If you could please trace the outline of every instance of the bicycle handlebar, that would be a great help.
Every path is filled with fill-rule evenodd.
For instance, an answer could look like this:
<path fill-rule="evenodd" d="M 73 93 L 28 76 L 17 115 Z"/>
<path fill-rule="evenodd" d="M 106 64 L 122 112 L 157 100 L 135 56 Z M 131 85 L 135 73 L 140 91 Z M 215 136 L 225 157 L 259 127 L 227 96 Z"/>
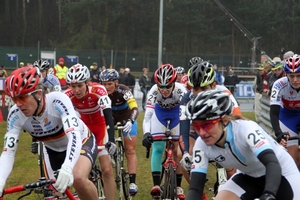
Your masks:
<path fill-rule="evenodd" d="M 1 198 L 0 196 L 0 200 L 4 200 L 4 197 L 5 195 L 14 193 L 21 192 L 27 190 L 29 190 L 28 196 L 30 194 L 33 189 L 40 188 L 45 186 L 49 186 L 54 183 L 55 183 L 55 180 L 53 179 L 45 179 L 43 180 L 39 180 L 35 182 L 23 185 L 13 186 L 9 188 L 4 189 L 3 195 Z M 78 199 L 74 197 L 71 191 L 70 191 L 68 187 L 65 192 L 66 196 L 71 200 L 76 200 Z"/>
<path fill-rule="evenodd" d="M 115 130 L 119 130 L 123 132 L 124 126 L 119 122 L 117 122 L 115 126 Z M 126 138 L 127 136 L 130 141 L 132 140 L 132 139 L 129 133 L 130 132 L 126 132 Z"/>
<path fill-rule="evenodd" d="M 179 141 L 179 138 L 174 139 L 174 138 L 171 137 L 173 136 L 170 136 L 162 138 L 158 138 L 154 139 L 153 137 L 149 136 L 148 138 L 152 140 L 152 143 L 156 141 L 171 141 L 169 140 L 174 141 Z M 151 146 L 150 148 L 146 148 L 146 158 L 148 159 L 150 154 L 150 150 Z"/>
<path fill-rule="evenodd" d="M 39 180 L 35 182 L 23 185 L 14 186 L 9 188 L 4 189 L 3 195 L 4 196 L 0 197 L 0 200 L 3 200 L 5 195 L 14 193 L 21 192 L 27 190 L 33 190 L 33 189 L 41 187 L 50 185 L 51 184 L 55 183 L 55 180 L 51 179 L 48 179 L 44 180 Z"/>

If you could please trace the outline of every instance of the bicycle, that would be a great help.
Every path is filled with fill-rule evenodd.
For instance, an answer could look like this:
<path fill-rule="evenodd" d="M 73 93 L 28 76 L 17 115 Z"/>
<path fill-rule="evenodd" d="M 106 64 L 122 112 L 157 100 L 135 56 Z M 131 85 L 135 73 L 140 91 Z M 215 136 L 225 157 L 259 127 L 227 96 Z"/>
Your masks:
<path fill-rule="evenodd" d="M 20 185 L 14 186 L 4 189 L 4 192 L 2 197 L 0 197 L 0 200 L 4 200 L 4 196 L 8 195 L 9 194 L 17 193 L 19 192 L 26 191 L 28 192 L 24 194 L 17 198 L 19 199 L 16 200 L 19 200 L 31 194 L 33 190 L 36 194 L 37 192 L 35 191 L 46 191 L 49 193 L 53 193 L 53 195 L 52 196 L 44 197 L 39 197 L 39 199 L 50 200 L 62 200 L 66 199 L 73 200 L 79 200 L 79 199 L 76 194 L 77 193 L 72 193 L 70 189 L 68 187 L 66 190 L 63 196 L 59 196 L 55 195 L 52 185 L 54 182 L 55 184 L 55 180 L 43 178 L 41 178 L 35 182 L 23 185 Z"/>
<path fill-rule="evenodd" d="M 209 160 L 209 162 L 216 170 L 216 181 L 213 187 L 214 188 L 209 188 L 209 191 L 211 191 L 215 194 L 214 195 L 212 198 L 212 200 L 214 200 L 220 189 L 227 181 L 227 178 L 226 169 L 222 167 L 219 163 L 213 164 L 215 161 L 213 160 Z"/>
<path fill-rule="evenodd" d="M 104 200 L 106 199 L 104 193 L 104 185 L 102 177 L 102 173 L 98 162 L 96 162 L 92 168 L 90 173 L 89 176 L 89 180 L 92 181 L 95 186 L 97 190 L 98 198 L 100 200 Z M 40 171 L 40 180 L 46 180 L 45 175 L 43 157 L 43 143 L 39 141 L 38 144 L 38 163 Z M 33 191 L 38 194 L 43 194 L 44 198 L 45 199 L 49 199 L 49 197 L 53 196 L 53 190 L 45 189 L 47 188 L 43 188 L 41 189 L 37 189 Z M 106 147 L 104 146 L 98 146 L 99 149 L 103 149 Z M 76 194 L 76 192 L 72 193 L 75 194 Z"/>
<path fill-rule="evenodd" d="M 116 177 L 115 180 L 117 185 L 118 195 L 118 200 L 123 200 L 121 199 L 130 200 L 132 199 L 132 197 L 129 192 L 129 176 L 128 172 L 125 168 L 124 163 L 125 154 L 125 150 L 123 142 L 123 131 L 124 125 L 123 127 L 119 121 L 115 127 L 116 132 L 117 130 L 117 136 L 115 140 L 117 147 L 118 147 L 114 156 L 114 160 L 115 162 L 114 164 Z M 131 140 L 129 133 L 127 133 L 127 137 Z"/>
<path fill-rule="evenodd" d="M 176 174 L 176 170 L 178 166 L 174 159 L 173 158 L 173 149 L 174 145 L 173 142 L 179 141 L 179 138 L 174 139 L 173 137 L 172 139 L 171 131 L 169 127 L 170 123 L 170 121 L 168 121 L 165 133 L 166 137 L 164 138 L 153 138 L 153 142 L 160 141 L 166 141 L 166 147 L 165 151 L 166 153 L 166 157 L 162 164 L 162 168 L 161 179 L 160 177 L 161 182 L 162 182 L 164 178 L 164 183 L 161 187 L 162 191 L 162 199 L 166 199 L 177 200 L 177 185 Z M 146 158 L 149 158 L 150 151 L 151 150 L 147 148 Z M 159 199 L 161 197 L 154 197 L 155 199 Z"/>

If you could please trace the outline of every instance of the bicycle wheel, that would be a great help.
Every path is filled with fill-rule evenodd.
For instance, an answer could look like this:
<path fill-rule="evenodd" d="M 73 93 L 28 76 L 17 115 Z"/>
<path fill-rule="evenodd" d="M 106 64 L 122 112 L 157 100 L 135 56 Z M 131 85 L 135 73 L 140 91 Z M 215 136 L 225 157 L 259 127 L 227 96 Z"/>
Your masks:
<path fill-rule="evenodd" d="M 124 197 L 125 200 L 127 200 L 131 199 L 131 196 L 129 192 L 129 176 L 126 170 L 123 167 L 122 172 L 122 186 Z"/>
<path fill-rule="evenodd" d="M 89 179 L 92 181 L 95 186 L 97 190 L 98 197 L 100 197 L 97 199 L 101 200 L 105 200 L 104 191 L 104 185 L 102 177 L 102 174 L 98 163 L 96 163 L 93 167 L 91 172 L 90 175 Z"/>
<path fill-rule="evenodd" d="M 38 163 L 40 171 L 40 177 L 45 177 L 44 166 L 43 159 L 44 161 L 43 154 L 43 143 L 39 141 L 38 144 Z"/>
<path fill-rule="evenodd" d="M 164 171 L 164 177 L 163 194 L 163 199 L 167 199 L 176 200 L 177 198 L 177 193 L 176 178 L 176 174 L 172 164 L 173 163 L 169 163 L 168 166 L 167 170 Z"/>
<path fill-rule="evenodd" d="M 122 178 L 122 174 L 120 162 L 121 158 L 119 157 L 121 157 L 121 153 L 119 148 L 118 147 L 117 152 L 114 158 L 115 160 L 115 180 L 118 192 L 117 197 L 118 200 L 122 200 L 123 195 Z"/>

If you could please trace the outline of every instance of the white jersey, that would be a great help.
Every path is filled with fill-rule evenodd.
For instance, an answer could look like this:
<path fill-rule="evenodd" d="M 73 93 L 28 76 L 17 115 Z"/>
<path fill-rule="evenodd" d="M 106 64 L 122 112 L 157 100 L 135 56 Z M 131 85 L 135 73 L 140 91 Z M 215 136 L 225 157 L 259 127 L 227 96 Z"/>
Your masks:
<path fill-rule="evenodd" d="M 90 136 L 89 130 L 83 122 L 77 116 L 72 103 L 68 96 L 59 92 L 53 92 L 46 95 L 46 107 L 41 117 L 26 117 L 16 105 L 11 108 L 7 120 L 7 131 L 5 135 L 5 142 L 0 160 L 0 164 L 1 168 L 0 173 L 0 181 L 5 181 L 12 169 L 15 154 L 20 136 L 21 132 L 23 134 L 22 128 L 34 138 L 40 141 L 43 141 L 45 146 L 55 151 L 60 152 L 66 151 L 66 157 L 64 164 L 72 169 L 79 157 L 83 141 Z"/>
<path fill-rule="evenodd" d="M 51 74 L 47 74 L 47 75 L 44 80 L 43 85 L 45 87 L 49 89 L 51 93 L 53 91 L 61 92 L 61 87 L 60 83 L 58 79 L 55 75 Z"/>
<path fill-rule="evenodd" d="M 298 91 L 294 89 L 289 82 L 287 77 L 283 77 L 275 81 L 272 87 L 270 98 L 270 105 L 276 105 L 283 106 L 283 108 L 285 108 L 289 110 L 300 110 L 300 91 L 296 92 Z"/>
<path fill-rule="evenodd" d="M 144 119 L 143 128 L 144 133 L 149 132 L 150 132 L 150 120 L 153 114 L 156 105 L 163 109 L 166 109 L 166 112 L 168 112 L 168 109 L 171 109 L 176 107 L 180 105 L 180 101 L 183 96 L 187 91 L 185 87 L 185 86 L 180 83 L 175 82 L 175 86 L 170 97 L 166 98 L 164 98 L 158 90 L 157 84 L 153 85 L 149 92 L 148 91 L 147 99 L 147 103 L 145 115 Z M 179 112 L 178 114 L 178 119 L 179 117 Z"/>
<path fill-rule="evenodd" d="M 255 122 L 248 120 L 235 120 L 237 121 L 230 122 L 227 127 L 227 131 L 225 149 L 214 145 L 208 147 L 200 137 L 197 138 L 193 151 L 193 159 L 192 172 L 199 172 L 206 173 L 209 159 L 216 161 L 225 168 L 236 168 L 238 171 L 253 177 L 259 177 L 266 174 L 266 167 L 261 163 L 257 157 L 261 152 L 267 149 L 273 149 L 274 152 L 281 166 L 283 176 L 288 175 L 293 171 L 292 169 L 296 168 L 292 159 L 283 147 L 280 145 L 270 136 Z"/>
<path fill-rule="evenodd" d="M 170 97 L 166 98 L 164 98 L 158 90 L 157 84 L 153 85 L 149 92 L 148 91 L 147 100 L 147 108 L 154 108 L 155 104 L 157 104 L 162 108 L 167 108 L 165 109 L 173 108 L 179 105 L 182 97 L 186 92 L 187 91 L 183 84 L 175 82 L 175 86 Z"/>

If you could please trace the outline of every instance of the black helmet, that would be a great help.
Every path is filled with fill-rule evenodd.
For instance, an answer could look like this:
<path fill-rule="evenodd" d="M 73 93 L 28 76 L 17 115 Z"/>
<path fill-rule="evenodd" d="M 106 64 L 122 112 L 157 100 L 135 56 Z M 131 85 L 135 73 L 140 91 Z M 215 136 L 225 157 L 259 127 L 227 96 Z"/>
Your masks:
<path fill-rule="evenodd" d="M 191 59 L 190 60 L 188 64 L 188 68 L 190 68 L 194 65 L 204 61 L 202 58 L 198 57 L 194 57 Z"/>
<path fill-rule="evenodd" d="M 228 94 L 222 91 L 216 90 L 206 90 L 208 91 L 201 92 L 196 95 L 193 99 L 188 102 L 186 112 L 186 116 L 191 120 L 199 119 L 202 120 L 211 120 L 215 119 L 220 118 L 226 115 L 230 115 L 232 112 L 232 103 L 230 98 Z"/>
<path fill-rule="evenodd" d="M 33 66 L 37 67 L 38 68 L 42 71 L 44 70 L 48 70 L 50 67 L 50 65 L 48 61 L 46 60 L 37 60 L 39 61 L 35 61 L 33 64 Z"/>
<path fill-rule="evenodd" d="M 193 87 L 204 87 L 213 83 L 215 79 L 216 75 L 216 74 L 213 68 L 213 65 L 206 61 L 193 65 L 192 67 L 188 72 L 188 78 L 189 84 Z"/>

